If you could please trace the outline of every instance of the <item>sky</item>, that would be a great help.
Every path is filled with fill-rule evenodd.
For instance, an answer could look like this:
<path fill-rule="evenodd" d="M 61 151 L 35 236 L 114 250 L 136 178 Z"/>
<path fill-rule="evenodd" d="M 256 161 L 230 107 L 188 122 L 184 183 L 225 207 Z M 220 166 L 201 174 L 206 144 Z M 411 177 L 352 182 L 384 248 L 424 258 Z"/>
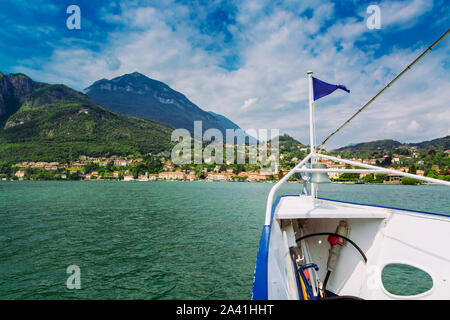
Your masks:
<path fill-rule="evenodd" d="M 225 1 L 214 0 L 192 1 L 160 0 L 156 1 L 2 0 L 0 4 L 0 70 L 4 73 L 24 73 L 37 81 L 65 84 L 80 91 L 102 78 L 109 79 L 136 71 L 163 82 L 183 94 L 200 108 L 224 115 L 245 129 L 277 129 L 308 145 L 309 138 L 308 91 L 306 72 L 311 69 L 318 79 L 331 83 L 345 85 L 352 93 L 339 90 L 316 102 L 316 142 L 320 142 L 369 100 L 450 27 L 450 2 L 442 0 L 383 1 L 271 0 Z M 343 130 L 329 141 L 325 147 L 331 149 L 354 143 L 383 139 L 392 139 L 404 142 L 417 142 L 450 135 L 450 65 L 449 61 L 450 41 L 449 36 L 418 63 Z M 70 15 L 66 12 L 69 5 L 78 5 L 81 11 L 81 29 L 68 29 L 66 23 Z M 380 29 L 369 29 L 366 22 L 373 13 L 366 10 L 370 4 L 380 7 Z"/>

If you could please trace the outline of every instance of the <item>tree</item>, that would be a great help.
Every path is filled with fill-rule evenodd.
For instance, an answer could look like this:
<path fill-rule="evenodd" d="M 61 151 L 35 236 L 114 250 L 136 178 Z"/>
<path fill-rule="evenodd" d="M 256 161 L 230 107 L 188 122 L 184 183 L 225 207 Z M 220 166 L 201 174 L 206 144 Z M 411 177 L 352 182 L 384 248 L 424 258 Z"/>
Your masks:
<path fill-rule="evenodd" d="M 11 174 L 13 170 L 12 171 L 12 166 L 10 164 L 4 163 L 0 163 L 0 173 L 7 174 Z"/>
<path fill-rule="evenodd" d="M 358 180 L 360 175 L 359 173 L 343 173 L 340 177 L 340 179 L 345 180 Z"/>
<path fill-rule="evenodd" d="M 380 183 L 381 183 L 388 180 L 388 178 L 387 174 L 376 174 L 375 177 L 375 182 Z"/>
<path fill-rule="evenodd" d="M 381 166 L 388 166 L 392 164 L 392 158 L 390 156 L 386 157 L 381 163 Z"/>
<path fill-rule="evenodd" d="M 401 180 L 403 185 L 414 185 L 421 184 L 421 181 L 419 180 L 407 177 L 402 177 L 402 179 Z"/>
<path fill-rule="evenodd" d="M 163 165 L 159 158 L 151 157 L 153 158 L 148 159 L 145 164 L 149 173 L 158 173 L 162 170 L 163 166 Z"/>
<path fill-rule="evenodd" d="M 428 174 L 427 172 L 427 177 L 433 178 L 436 179 L 438 178 L 437 174 L 432 170 L 429 170 Z"/>
<path fill-rule="evenodd" d="M 94 171 L 98 171 L 99 170 L 99 166 L 97 164 L 90 162 L 89 164 L 85 165 L 84 169 L 85 173 L 90 173 Z"/>
<path fill-rule="evenodd" d="M 233 169 L 233 173 L 237 175 L 238 174 L 241 172 L 245 171 L 245 166 L 242 164 L 238 164 L 234 165 Z"/>
<path fill-rule="evenodd" d="M 370 183 L 374 182 L 374 179 L 373 174 L 368 174 L 363 177 L 363 178 L 366 183 Z"/>
<path fill-rule="evenodd" d="M 114 170 L 114 163 L 113 161 L 109 161 L 106 166 L 106 170 L 109 172 L 113 172 Z"/>

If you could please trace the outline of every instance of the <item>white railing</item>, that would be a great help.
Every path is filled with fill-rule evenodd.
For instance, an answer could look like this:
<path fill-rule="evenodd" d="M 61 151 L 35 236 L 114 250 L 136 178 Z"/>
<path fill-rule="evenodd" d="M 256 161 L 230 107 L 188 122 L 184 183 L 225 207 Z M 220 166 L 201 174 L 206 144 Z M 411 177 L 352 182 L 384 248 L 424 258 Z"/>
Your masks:
<path fill-rule="evenodd" d="M 265 221 L 265 225 L 270 225 L 271 223 L 271 214 L 273 202 L 273 199 L 276 192 L 281 186 L 283 184 L 295 173 L 297 169 L 304 165 L 313 155 L 313 153 L 310 153 L 309 155 L 305 157 L 302 161 L 291 170 L 279 181 L 272 187 L 269 193 L 267 201 L 266 214 Z"/>
<path fill-rule="evenodd" d="M 326 168 L 313 168 L 315 169 L 309 168 L 300 168 L 295 171 L 297 172 L 310 172 L 308 173 L 315 172 L 327 172 L 333 173 L 331 172 L 346 173 L 388 173 L 388 171 L 384 170 L 364 169 L 346 169 Z"/>
<path fill-rule="evenodd" d="M 271 225 L 271 216 L 274 196 L 277 190 L 296 172 L 321 172 L 364 173 L 374 173 L 395 174 L 395 175 L 407 177 L 427 182 L 450 186 L 450 182 L 442 180 L 426 177 L 395 170 L 383 168 L 358 162 L 317 153 L 311 153 L 309 154 L 298 164 L 291 170 L 277 183 L 270 190 L 267 201 L 265 221 L 265 225 Z M 313 156 L 337 162 L 342 162 L 354 166 L 365 168 L 366 169 L 356 169 L 314 168 L 306 168 L 304 166 Z"/>
<path fill-rule="evenodd" d="M 421 176 L 400 171 L 390 169 L 380 168 L 376 166 L 365 164 L 355 161 L 348 160 L 322 154 L 316 154 L 317 157 L 334 161 L 341 162 L 355 166 L 357 166 L 369 169 L 384 171 L 385 173 L 398 175 L 415 179 L 427 182 L 433 183 L 450 186 L 450 182 L 442 180 Z"/>

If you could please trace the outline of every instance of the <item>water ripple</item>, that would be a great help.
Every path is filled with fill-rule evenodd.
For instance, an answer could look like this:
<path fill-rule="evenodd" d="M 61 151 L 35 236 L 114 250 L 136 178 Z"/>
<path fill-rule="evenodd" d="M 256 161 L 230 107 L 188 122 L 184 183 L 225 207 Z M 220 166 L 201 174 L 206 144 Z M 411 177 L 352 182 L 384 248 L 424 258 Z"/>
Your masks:
<path fill-rule="evenodd" d="M 26 181 L 22 182 L 0 182 L 0 288 L 0 299 L 250 299 L 254 267 L 265 210 L 266 196 L 273 185 L 265 183 L 148 182 L 138 183 L 108 182 L 41 182 Z M 322 188 L 322 196 L 357 202 L 376 202 L 383 199 L 385 205 L 398 206 L 409 205 L 416 209 L 442 212 L 450 208 L 448 189 L 436 187 L 374 186 L 341 186 L 329 185 Z M 81 268 L 81 290 L 66 289 L 66 268 L 73 263 Z M 294 194 L 300 191 L 299 184 L 288 184 L 284 189 L 285 193 Z"/>

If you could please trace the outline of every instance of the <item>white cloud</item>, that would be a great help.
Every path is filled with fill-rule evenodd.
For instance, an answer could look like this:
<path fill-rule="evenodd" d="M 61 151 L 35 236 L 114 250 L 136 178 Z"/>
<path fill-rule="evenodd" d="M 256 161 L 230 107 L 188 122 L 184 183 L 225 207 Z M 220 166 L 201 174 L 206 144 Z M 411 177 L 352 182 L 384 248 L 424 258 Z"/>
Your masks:
<path fill-rule="evenodd" d="M 383 1 L 380 6 L 381 10 L 381 16 L 382 24 L 383 28 L 388 28 L 394 26 L 399 27 L 403 29 L 411 28 L 419 21 L 419 17 L 429 12 L 433 7 L 433 0 L 414 0 L 412 1 Z"/>
<path fill-rule="evenodd" d="M 258 98 L 251 98 L 247 99 L 241 107 L 241 109 L 246 110 L 250 109 L 254 106 L 255 106 L 258 100 Z"/>
<path fill-rule="evenodd" d="M 268 14 L 263 14 L 264 2 L 250 0 L 240 7 L 236 16 L 237 25 L 227 29 L 232 33 L 237 48 L 218 51 L 205 50 L 202 45 L 215 42 L 214 36 L 199 32 L 189 18 L 189 12 L 184 5 L 173 4 L 165 9 L 122 7 L 122 15 L 112 14 L 108 6 L 101 10 L 103 20 L 132 27 L 110 31 L 107 40 L 97 52 L 81 47 L 57 47 L 48 61 L 39 61 L 44 73 L 29 65 L 15 68 L 41 81 L 62 82 L 81 90 L 98 79 L 109 78 L 136 71 L 164 82 L 184 94 L 201 108 L 225 115 L 245 129 L 252 128 L 277 128 L 305 142 L 309 141 L 306 70 L 313 70 L 316 77 L 328 82 L 345 84 L 351 91 L 350 95 L 340 90 L 317 102 L 317 141 L 321 140 L 349 117 L 426 48 L 393 49 L 390 53 L 377 58 L 356 46 L 355 42 L 366 38 L 368 30 L 364 21 L 357 18 L 335 19 L 335 9 L 333 3 L 320 1 L 313 5 L 290 1 L 288 8 L 275 8 Z M 421 141 L 449 134 L 450 112 L 448 107 L 450 78 L 444 64 L 448 57 L 449 45 L 443 43 L 425 58 L 339 134 L 326 146 L 332 148 L 355 142 L 391 138 L 403 141 Z M 433 3 L 417 0 L 412 2 L 381 3 L 383 27 L 415 24 L 418 16 L 431 10 Z M 220 67 L 223 57 L 233 51 L 238 51 L 240 63 L 236 70 L 227 70 Z M 314 9 L 312 19 L 298 14 L 307 8 Z M 381 45 L 374 41 L 372 49 Z M 205 16 L 206 12 L 199 12 L 199 16 Z"/>
<path fill-rule="evenodd" d="M 410 124 L 408 125 L 407 130 L 412 131 L 416 131 L 421 128 L 420 127 L 419 123 L 415 120 L 411 120 Z"/>

